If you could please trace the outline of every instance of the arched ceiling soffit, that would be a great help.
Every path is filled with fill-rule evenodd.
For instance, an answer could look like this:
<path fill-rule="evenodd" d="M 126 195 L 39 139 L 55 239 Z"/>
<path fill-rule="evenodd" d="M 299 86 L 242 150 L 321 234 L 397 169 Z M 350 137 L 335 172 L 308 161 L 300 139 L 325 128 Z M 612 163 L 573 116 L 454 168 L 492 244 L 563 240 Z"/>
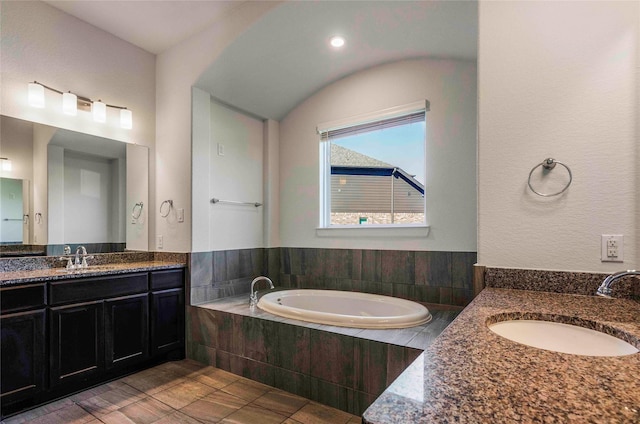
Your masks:
<path fill-rule="evenodd" d="M 196 86 L 212 94 L 217 100 L 262 118 L 281 120 L 297 105 L 317 91 L 329 84 L 356 72 L 385 63 L 419 57 L 442 58 L 475 61 L 477 57 L 477 1 L 295 1 L 282 4 L 259 20 L 227 47 L 197 81 Z M 333 35 L 342 35 L 346 40 L 345 46 L 338 51 L 330 47 L 328 41 Z"/>

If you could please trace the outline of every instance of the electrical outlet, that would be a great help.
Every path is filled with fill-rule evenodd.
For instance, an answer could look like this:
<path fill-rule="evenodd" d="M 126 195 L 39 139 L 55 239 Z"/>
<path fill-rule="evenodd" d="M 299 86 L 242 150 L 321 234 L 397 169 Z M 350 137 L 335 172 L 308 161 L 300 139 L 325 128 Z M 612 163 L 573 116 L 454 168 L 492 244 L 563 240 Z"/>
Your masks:
<path fill-rule="evenodd" d="M 157 248 L 159 249 L 163 249 L 163 236 L 161 235 L 157 235 Z"/>
<path fill-rule="evenodd" d="M 604 233 L 601 237 L 601 262 L 623 262 L 623 250 L 624 245 L 623 240 L 623 235 L 604 235 Z"/>
<path fill-rule="evenodd" d="M 179 223 L 184 222 L 184 208 L 179 208 L 177 211 L 177 217 Z"/>
<path fill-rule="evenodd" d="M 219 143 L 217 145 L 217 154 L 220 156 L 224 156 L 225 154 L 225 146 L 223 144 Z"/>

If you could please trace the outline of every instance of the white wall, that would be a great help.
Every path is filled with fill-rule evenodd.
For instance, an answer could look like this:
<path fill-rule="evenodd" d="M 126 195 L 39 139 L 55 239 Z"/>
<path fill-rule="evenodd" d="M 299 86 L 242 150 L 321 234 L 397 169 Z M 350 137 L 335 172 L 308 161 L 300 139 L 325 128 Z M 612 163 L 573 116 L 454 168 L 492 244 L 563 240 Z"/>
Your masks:
<path fill-rule="evenodd" d="M 24 243 L 23 234 L 23 179 L 3 178 L 0 178 L 0 242 L 11 242 L 13 243 L 20 242 Z"/>
<path fill-rule="evenodd" d="M 192 87 L 200 76 L 219 55 L 223 49 L 254 22 L 278 3 L 265 1 L 263 2 L 247 2 L 234 9 L 206 30 L 158 55 L 156 65 L 156 168 L 156 204 L 155 213 L 157 221 L 156 230 L 152 237 L 163 234 L 164 250 L 178 252 L 191 252 L 192 219 L 191 160 L 191 113 Z M 159 203 L 166 199 L 173 200 L 175 207 L 185 209 L 185 223 L 159 218 Z M 200 205 L 195 198 L 192 205 Z"/>
<path fill-rule="evenodd" d="M 0 27 L 1 35 L 0 56 L 1 68 L 0 81 L 2 93 L 0 108 L 0 114 L 126 142 L 133 142 L 153 148 L 155 140 L 155 56 L 133 45 L 39 1 L 1 1 L 0 6 Z M 88 112 L 80 111 L 76 117 L 70 117 L 61 113 L 61 95 L 46 91 L 47 108 L 37 109 L 27 105 L 27 83 L 35 80 L 61 90 L 70 90 L 80 95 L 94 99 L 101 99 L 110 104 L 125 106 L 133 111 L 133 130 L 126 130 L 119 128 L 117 111 L 109 109 L 107 124 L 94 123 Z"/>
<path fill-rule="evenodd" d="M 127 142 L 153 145 L 155 125 L 154 91 L 155 87 L 155 58 L 152 54 L 39 1 L 2 1 L 1 6 L 1 27 L 2 91 L 1 114 Z M 31 108 L 27 103 L 27 83 L 35 80 L 63 91 L 67 90 L 92 99 L 101 99 L 106 103 L 125 106 L 134 112 L 134 126 L 132 130 L 119 129 L 119 114 L 114 110 L 108 110 L 108 121 L 105 125 L 93 122 L 89 112 L 79 111 L 77 117 L 70 117 L 61 113 L 61 95 L 47 91 L 47 104 L 45 109 Z"/>
<path fill-rule="evenodd" d="M 210 197 L 225 200 L 258 203 L 263 204 L 263 122 L 230 109 L 215 102 L 210 103 L 211 134 L 209 154 L 210 178 Z M 200 202 L 193 204 L 197 208 L 210 208 L 209 218 L 210 222 L 209 229 L 210 250 L 219 250 L 263 247 L 263 216 L 264 208 L 244 205 L 237 205 L 222 203 L 210 204 L 207 199 L 196 199 Z M 218 146 L 222 146 L 223 152 L 218 151 Z"/>
<path fill-rule="evenodd" d="M 281 247 L 280 236 L 280 180 L 279 182 L 280 170 L 279 156 L 280 148 L 280 137 L 279 122 L 272 120 L 267 120 L 264 124 L 264 165 L 263 174 L 264 196 L 264 243 L 265 247 Z"/>
<path fill-rule="evenodd" d="M 636 173 L 636 187 L 640 189 L 640 169 L 638 168 L 640 163 L 640 148 L 637 143 L 640 138 L 640 5 L 637 9 L 637 29 L 636 33 L 637 37 L 636 44 L 636 74 L 635 91 L 636 95 L 635 126 L 636 130 L 635 134 L 636 146 L 635 153 Z M 636 199 L 635 210 L 636 224 L 635 222 L 636 234 L 636 268 L 640 267 L 640 199 Z"/>
<path fill-rule="evenodd" d="M 192 98 L 192 202 L 194 206 L 192 216 L 192 242 L 191 251 L 196 252 L 231 249 L 280 246 L 279 239 L 279 123 L 271 120 L 261 121 L 225 107 L 214 101 L 209 93 L 194 87 Z M 259 208 L 247 206 L 234 206 L 219 204 L 212 205 L 209 201 L 213 198 L 263 203 Z M 218 143 L 224 144 L 225 156 L 218 155 Z"/>
<path fill-rule="evenodd" d="M 126 208 L 123 216 L 126 216 L 126 245 L 128 250 L 139 250 L 144 251 L 149 250 L 149 228 L 146 224 L 153 213 L 150 209 L 152 206 L 149 202 L 149 150 L 143 146 L 139 146 L 128 144 L 126 151 Z M 136 218 L 132 215 L 134 211 L 134 207 L 138 202 L 142 202 L 142 209 L 135 208 Z"/>
<path fill-rule="evenodd" d="M 65 189 L 64 184 L 65 180 L 64 175 L 64 148 L 59 146 L 49 145 L 46 150 L 47 156 L 47 187 L 48 222 L 52 224 L 47 226 L 48 231 L 47 240 L 47 244 L 65 244 L 65 212 L 64 203 Z"/>
<path fill-rule="evenodd" d="M 607 272 L 640 266 L 639 202 L 640 198 L 638 123 L 638 21 L 640 2 L 502 2 L 482 1 L 479 10 L 479 264 L 498 266 Z M 573 170 L 574 180 L 564 196 L 541 198 L 527 189 L 527 177 L 530 169 L 547 157 L 552 157 L 567 164 Z M 625 264 L 600 263 L 600 234 L 625 234 Z"/>
<path fill-rule="evenodd" d="M 211 195 L 210 185 L 211 177 L 211 170 L 210 161 L 212 145 L 211 140 L 211 95 L 193 86 L 192 91 L 192 142 L 191 149 L 192 153 L 191 174 L 191 205 L 198 204 L 202 205 L 210 201 Z M 191 243 L 191 251 L 196 252 L 211 251 L 210 230 L 210 207 L 193 207 L 191 217 L 192 226 Z"/>
<path fill-rule="evenodd" d="M 264 247 L 264 236 L 265 205 L 259 207 L 221 203 L 211 204 L 210 199 L 215 198 L 225 200 L 264 203 L 263 196 L 264 187 L 263 166 L 265 159 L 264 125 L 262 121 L 246 115 L 213 101 L 208 93 L 194 87 L 193 91 L 192 200 L 194 207 L 193 218 L 192 251 L 206 251 Z"/>
<path fill-rule="evenodd" d="M 315 94 L 294 109 L 280 124 L 280 224 L 281 242 L 282 246 L 461 251 L 476 251 L 476 62 L 444 60 L 417 59 L 391 63 L 360 72 L 331 84 Z M 316 232 L 319 222 L 319 138 L 315 130 L 318 124 L 427 99 L 432 107 L 427 114 L 427 171 L 425 189 L 427 195 L 427 221 L 431 227 L 428 237 L 317 237 Z"/>
<path fill-rule="evenodd" d="M 26 181 L 22 186 L 25 195 L 21 197 L 23 203 L 24 209 L 19 215 L 28 214 L 30 218 L 26 226 L 20 223 L 17 227 L 15 223 L 11 224 L 13 226 L 21 230 L 21 234 L 22 242 L 26 244 L 31 243 L 34 225 L 34 219 L 33 202 L 30 201 L 34 178 L 34 171 L 32 162 L 32 158 L 34 149 L 33 144 L 33 126 L 28 122 L 0 116 L 0 157 L 6 157 L 11 161 L 12 167 L 11 171 L 4 171 L 0 166 L 0 176 L 7 178 L 23 180 Z"/>
<path fill-rule="evenodd" d="M 48 153 L 47 171 L 48 175 L 48 212 L 51 224 L 48 228 L 48 244 L 92 243 L 125 242 L 124 183 L 126 171 L 124 158 L 110 159 L 67 150 L 60 146 L 50 144 L 47 149 Z"/>
<path fill-rule="evenodd" d="M 33 171 L 34 177 L 33 192 L 34 230 L 33 243 L 44 245 L 48 243 L 48 224 L 51 213 L 55 214 L 57 211 L 49 211 L 48 206 L 48 170 L 47 166 L 36 166 Z M 44 164 L 48 164 L 48 145 L 52 138 L 56 132 L 56 128 L 39 124 L 33 124 L 33 163 Z M 43 215 L 39 223 L 35 218 L 37 212 Z M 63 218 L 59 215 L 59 219 Z"/>
<path fill-rule="evenodd" d="M 49 241 L 56 244 L 85 243 L 125 242 L 123 232 L 119 231 L 120 221 L 114 214 L 114 204 L 118 205 L 119 189 L 118 160 L 110 160 L 64 151 L 64 200 L 63 204 L 64 216 L 64 221 L 58 224 L 64 227 L 64 237 L 63 241 Z"/>
<path fill-rule="evenodd" d="M 33 180 L 33 165 L 32 161 L 33 149 L 33 127 L 29 122 L 2 117 L 0 117 L 0 156 L 10 158 L 12 165 L 11 171 L 4 171 L 0 166 L 0 175 L 7 178 Z"/>

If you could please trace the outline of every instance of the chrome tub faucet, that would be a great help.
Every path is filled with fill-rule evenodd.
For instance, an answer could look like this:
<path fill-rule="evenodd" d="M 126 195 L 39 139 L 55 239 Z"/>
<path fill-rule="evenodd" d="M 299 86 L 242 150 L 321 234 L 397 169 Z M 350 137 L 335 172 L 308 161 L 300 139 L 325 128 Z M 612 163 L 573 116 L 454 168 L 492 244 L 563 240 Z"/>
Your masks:
<path fill-rule="evenodd" d="M 607 276 L 598 289 L 596 294 L 603 297 L 612 298 L 611 294 L 612 290 L 611 288 L 612 284 L 618 280 L 627 276 L 640 275 L 640 271 L 632 270 L 628 270 L 622 271 Z"/>
<path fill-rule="evenodd" d="M 251 286 L 250 304 L 250 308 L 254 308 L 257 304 L 258 303 L 257 290 L 254 291 L 254 287 L 257 282 L 261 280 L 266 280 L 268 283 L 270 287 L 269 288 L 274 290 L 274 286 L 272 280 L 267 277 L 263 276 L 259 276 L 252 281 Z"/>

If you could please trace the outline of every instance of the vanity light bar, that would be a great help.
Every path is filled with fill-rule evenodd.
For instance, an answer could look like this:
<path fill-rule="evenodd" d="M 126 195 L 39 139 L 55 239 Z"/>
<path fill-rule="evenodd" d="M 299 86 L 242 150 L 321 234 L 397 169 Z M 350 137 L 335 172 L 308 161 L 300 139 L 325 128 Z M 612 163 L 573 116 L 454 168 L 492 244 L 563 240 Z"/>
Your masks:
<path fill-rule="evenodd" d="M 12 170 L 12 163 L 10 159 L 5 157 L 0 157 L 0 161 L 1 165 L 0 169 L 3 171 L 7 171 L 8 172 Z"/>
<path fill-rule="evenodd" d="M 132 111 L 124 107 L 104 103 L 100 100 L 94 101 L 88 98 L 76 95 L 70 92 L 65 93 L 61 91 L 35 81 L 28 84 L 28 104 L 33 107 L 41 108 L 45 108 L 45 103 L 44 88 L 62 95 L 62 110 L 66 115 L 76 116 L 78 109 L 86 110 L 92 112 L 94 121 L 102 123 L 106 122 L 107 108 L 120 109 L 120 126 L 125 129 L 132 129 L 133 124 Z"/>

